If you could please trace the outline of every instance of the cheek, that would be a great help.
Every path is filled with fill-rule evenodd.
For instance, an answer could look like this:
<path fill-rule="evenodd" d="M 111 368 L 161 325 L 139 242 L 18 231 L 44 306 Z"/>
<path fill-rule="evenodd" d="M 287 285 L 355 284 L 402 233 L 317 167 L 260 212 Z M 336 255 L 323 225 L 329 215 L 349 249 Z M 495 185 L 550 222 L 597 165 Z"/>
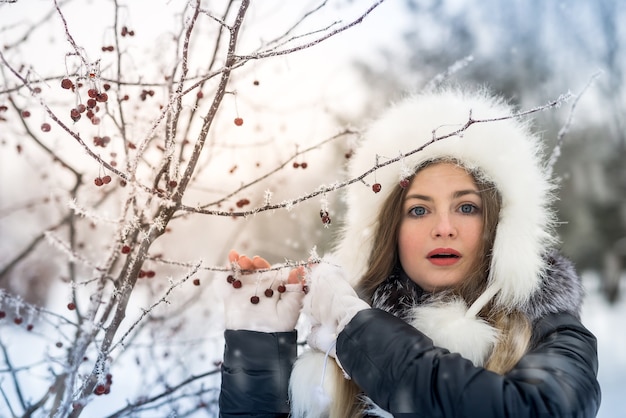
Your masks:
<path fill-rule="evenodd" d="M 465 231 L 465 235 L 467 239 L 468 244 L 474 249 L 479 248 L 482 238 L 483 228 L 482 220 L 477 222 L 473 222 L 466 227 Z"/>
<path fill-rule="evenodd" d="M 415 225 L 403 223 L 400 228 L 398 238 L 398 249 L 400 256 L 414 253 L 415 251 L 419 249 L 424 240 L 419 238 L 423 237 L 423 231 Z"/>

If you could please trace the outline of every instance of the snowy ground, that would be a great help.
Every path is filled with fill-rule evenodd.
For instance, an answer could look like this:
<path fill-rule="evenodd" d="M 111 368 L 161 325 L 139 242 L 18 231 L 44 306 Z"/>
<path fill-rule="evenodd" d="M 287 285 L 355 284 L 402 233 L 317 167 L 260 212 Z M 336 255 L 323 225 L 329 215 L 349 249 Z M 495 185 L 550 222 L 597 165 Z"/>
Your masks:
<path fill-rule="evenodd" d="M 584 274 L 584 282 L 588 293 L 583 310 L 583 323 L 596 335 L 598 342 L 599 359 L 600 363 L 599 376 L 602 392 L 602 404 L 597 418 L 626 418 L 626 328 L 624 324 L 626 320 L 626 289 L 622 279 L 621 298 L 614 306 L 609 306 L 598 291 L 599 283 L 597 277 L 591 274 Z"/>

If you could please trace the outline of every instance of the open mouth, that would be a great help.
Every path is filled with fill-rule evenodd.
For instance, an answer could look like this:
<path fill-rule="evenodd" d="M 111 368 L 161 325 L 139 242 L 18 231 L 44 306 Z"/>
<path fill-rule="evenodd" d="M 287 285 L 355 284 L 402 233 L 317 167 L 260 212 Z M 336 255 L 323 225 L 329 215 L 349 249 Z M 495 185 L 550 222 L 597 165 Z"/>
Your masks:
<path fill-rule="evenodd" d="M 461 258 L 461 254 L 457 251 L 452 249 L 446 248 L 438 248 L 428 253 L 427 258 L 433 265 L 440 266 L 450 266 L 458 262 Z"/>

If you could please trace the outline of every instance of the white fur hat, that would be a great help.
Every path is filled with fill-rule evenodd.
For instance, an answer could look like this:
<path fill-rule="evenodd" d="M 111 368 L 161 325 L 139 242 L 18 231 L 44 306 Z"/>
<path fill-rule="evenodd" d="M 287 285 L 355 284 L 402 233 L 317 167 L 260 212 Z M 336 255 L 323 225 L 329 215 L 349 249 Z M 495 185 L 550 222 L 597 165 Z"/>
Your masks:
<path fill-rule="evenodd" d="M 458 161 L 466 168 L 477 172 L 496 186 L 503 200 L 493 250 L 488 290 L 470 310 L 475 314 L 497 293 L 496 301 L 500 306 L 515 307 L 523 305 L 540 283 L 546 267 L 543 255 L 555 241 L 553 230 L 553 216 L 550 207 L 554 187 L 542 163 L 542 149 L 539 138 L 531 133 L 527 123 L 517 117 L 494 121 L 474 123 L 461 133 L 427 144 L 432 140 L 459 130 L 471 119 L 477 121 L 514 115 L 514 109 L 502 100 L 482 91 L 467 92 L 451 89 L 440 92 L 411 96 L 394 105 L 370 126 L 350 161 L 348 176 L 356 177 L 371 169 L 377 161 L 394 158 L 425 146 L 423 150 L 404 157 L 398 162 L 375 170 L 375 180 L 383 186 L 378 194 L 367 187 L 353 186 L 347 191 L 345 220 L 334 252 L 348 272 L 354 284 L 365 272 L 373 243 L 377 217 L 385 200 L 394 187 L 399 187 L 400 180 L 413 174 L 416 168 L 426 161 L 442 158 L 451 158 Z M 374 183 L 373 173 L 366 181 Z"/>

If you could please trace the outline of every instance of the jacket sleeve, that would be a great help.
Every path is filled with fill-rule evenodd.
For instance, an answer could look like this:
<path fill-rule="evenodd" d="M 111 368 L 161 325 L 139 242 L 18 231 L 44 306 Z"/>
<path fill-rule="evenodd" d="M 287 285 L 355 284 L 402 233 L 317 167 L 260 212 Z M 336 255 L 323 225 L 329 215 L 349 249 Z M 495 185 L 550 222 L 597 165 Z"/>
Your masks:
<path fill-rule="evenodd" d="M 600 403 L 600 389 L 596 378 L 598 366 L 595 337 L 573 316 L 568 314 L 551 314 L 539 320 L 533 328 L 532 348 L 509 373 L 500 375 L 476 366 L 459 355 L 433 345 L 432 341 L 417 329 L 388 313 L 377 309 L 368 309 L 358 313 L 339 336 L 336 349 L 338 358 L 344 369 L 369 398 L 382 408 L 392 413 L 408 413 L 416 417 L 595 417 Z"/>
<path fill-rule="evenodd" d="M 219 400 L 220 414 L 221 418 L 242 417 L 275 418 L 289 416 L 288 391 L 289 377 L 296 357 L 297 351 L 296 343 L 297 331 L 269 333 L 241 330 L 226 330 L 224 335 L 225 339 L 224 359 L 221 371 L 222 380 Z"/>

